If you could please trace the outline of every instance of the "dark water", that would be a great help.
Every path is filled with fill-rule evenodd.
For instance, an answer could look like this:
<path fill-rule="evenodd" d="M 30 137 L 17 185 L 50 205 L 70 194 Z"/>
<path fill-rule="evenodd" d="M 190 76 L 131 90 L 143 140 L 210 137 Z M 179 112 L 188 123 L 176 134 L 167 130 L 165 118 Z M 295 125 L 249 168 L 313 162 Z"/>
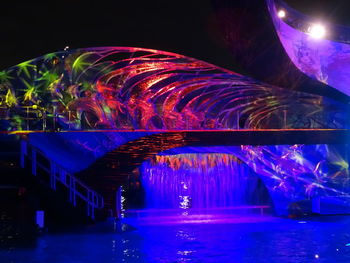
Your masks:
<path fill-rule="evenodd" d="M 69 263 L 88 262 L 250 262 L 266 262 L 270 263 L 291 262 L 350 262 L 350 217 L 322 217 L 294 220 L 248 213 L 238 214 L 217 211 L 213 214 L 177 214 L 170 211 L 163 213 L 155 210 L 147 213 L 133 213 L 132 217 L 124 219 L 124 222 L 135 226 L 135 230 L 127 230 L 125 224 L 120 227 L 127 231 L 121 233 L 113 232 L 111 224 L 102 226 L 96 225 L 82 231 L 60 232 L 53 234 L 46 234 L 39 237 L 34 247 L 28 248 L 13 248 L 0 251 L 0 262 L 24 262 L 28 263 L 37 262 L 65 262 Z"/>

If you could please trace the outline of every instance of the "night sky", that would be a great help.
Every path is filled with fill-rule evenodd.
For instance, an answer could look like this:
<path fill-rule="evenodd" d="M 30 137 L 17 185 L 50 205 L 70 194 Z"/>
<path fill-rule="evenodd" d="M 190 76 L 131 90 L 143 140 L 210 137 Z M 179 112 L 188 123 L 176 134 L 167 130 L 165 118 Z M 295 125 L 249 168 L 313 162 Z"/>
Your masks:
<path fill-rule="evenodd" d="M 133 0 L 119 1 L 121 0 L 111 1 L 100 0 L 91 4 L 86 1 L 74 0 L 63 0 L 58 2 L 53 6 L 52 1 L 42 4 L 29 1 L 20 4 L 16 1 L 11 2 L 2 7 L 1 18 L 2 31 L 1 52 L 1 68 L 5 68 L 28 59 L 34 58 L 49 52 L 61 50 L 67 45 L 72 48 L 102 46 L 133 46 L 164 50 L 183 54 L 227 66 L 232 63 L 227 56 L 227 52 L 221 50 L 220 46 L 215 41 L 215 14 L 210 0 L 190 1 L 139 1 Z"/>
<path fill-rule="evenodd" d="M 338 24 L 350 26 L 350 0 L 283 0 L 287 3 L 292 7 L 300 11 L 305 14 L 312 16 L 328 22 Z"/>
<path fill-rule="evenodd" d="M 33 1 L 8 1 L 1 6 L 1 17 L 2 33 L 0 54 L 1 60 L 0 69 L 52 52 L 61 50 L 67 45 L 71 48 L 102 46 L 132 46 L 156 49 L 178 53 L 206 61 L 267 82 L 293 89 L 308 90 L 313 85 L 318 85 L 303 76 L 293 68 L 280 45 L 273 28 L 263 0 L 216 0 L 138 1 L 134 0 L 114 1 L 99 0 L 92 3 L 79 0 L 62 0 L 43 3 L 37 3 Z M 341 21 L 346 21 L 346 16 L 344 11 L 345 1 L 306 0 L 286 0 L 289 4 L 306 12 L 313 10 L 325 14 L 331 10 L 329 17 L 334 17 L 338 13 Z M 318 8 L 312 9 L 313 2 Z"/>

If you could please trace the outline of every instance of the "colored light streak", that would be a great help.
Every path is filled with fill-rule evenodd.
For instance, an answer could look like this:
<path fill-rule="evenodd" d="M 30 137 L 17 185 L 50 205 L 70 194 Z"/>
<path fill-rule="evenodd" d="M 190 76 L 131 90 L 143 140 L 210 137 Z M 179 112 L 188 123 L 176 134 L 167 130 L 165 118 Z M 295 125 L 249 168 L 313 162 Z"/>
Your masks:
<path fill-rule="evenodd" d="M 16 121 L 8 124 L 7 130 L 43 130 L 43 118 L 37 118 L 39 121 L 26 121 L 26 111 L 21 112 L 21 107 L 37 105 L 49 125 L 55 122 L 55 128 L 61 130 L 197 130 L 289 128 L 345 128 L 346 118 L 341 104 L 319 96 L 286 90 L 270 86 L 232 72 L 198 60 L 167 52 L 138 48 L 106 47 L 63 51 L 49 54 L 33 60 L 25 62 L 1 72 L 0 79 L 3 89 L 0 90 L 0 106 L 8 107 L 6 119 L 16 119 Z"/>

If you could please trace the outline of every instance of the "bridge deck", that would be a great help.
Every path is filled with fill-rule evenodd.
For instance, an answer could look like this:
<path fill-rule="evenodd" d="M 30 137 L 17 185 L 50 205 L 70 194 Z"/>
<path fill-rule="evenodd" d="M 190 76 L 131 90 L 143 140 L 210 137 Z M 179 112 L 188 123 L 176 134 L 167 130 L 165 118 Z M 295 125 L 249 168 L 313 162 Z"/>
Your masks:
<path fill-rule="evenodd" d="M 17 135 L 33 133 L 120 133 L 141 132 L 175 134 L 182 134 L 187 139 L 192 141 L 192 145 L 210 146 L 213 145 L 258 145 L 309 144 L 346 144 L 350 135 L 350 130 L 346 129 L 267 129 L 251 130 L 247 129 L 245 130 L 84 130 L 74 131 L 74 130 L 54 132 L 46 131 L 1 131 L 2 134 L 17 134 Z"/>

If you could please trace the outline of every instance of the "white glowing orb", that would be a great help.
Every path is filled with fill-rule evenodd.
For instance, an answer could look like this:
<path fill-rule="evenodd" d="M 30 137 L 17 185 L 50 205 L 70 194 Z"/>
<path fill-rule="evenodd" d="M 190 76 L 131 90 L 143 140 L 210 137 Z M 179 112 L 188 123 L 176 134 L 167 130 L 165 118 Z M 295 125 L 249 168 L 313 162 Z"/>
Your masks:
<path fill-rule="evenodd" d="M 283 10 L 279 10 L 277 14 L 279 18 L 285 18 L 286 16 L 286 12 Z"/>
<path fill-rule="evenodd" d="M 315 24 L 311 26 L 308 30 L 310 35 L 315 38 L 318 39 L 324 38 L 326 34 L 326 30 L 324 26 L 320 24 Z"/>

